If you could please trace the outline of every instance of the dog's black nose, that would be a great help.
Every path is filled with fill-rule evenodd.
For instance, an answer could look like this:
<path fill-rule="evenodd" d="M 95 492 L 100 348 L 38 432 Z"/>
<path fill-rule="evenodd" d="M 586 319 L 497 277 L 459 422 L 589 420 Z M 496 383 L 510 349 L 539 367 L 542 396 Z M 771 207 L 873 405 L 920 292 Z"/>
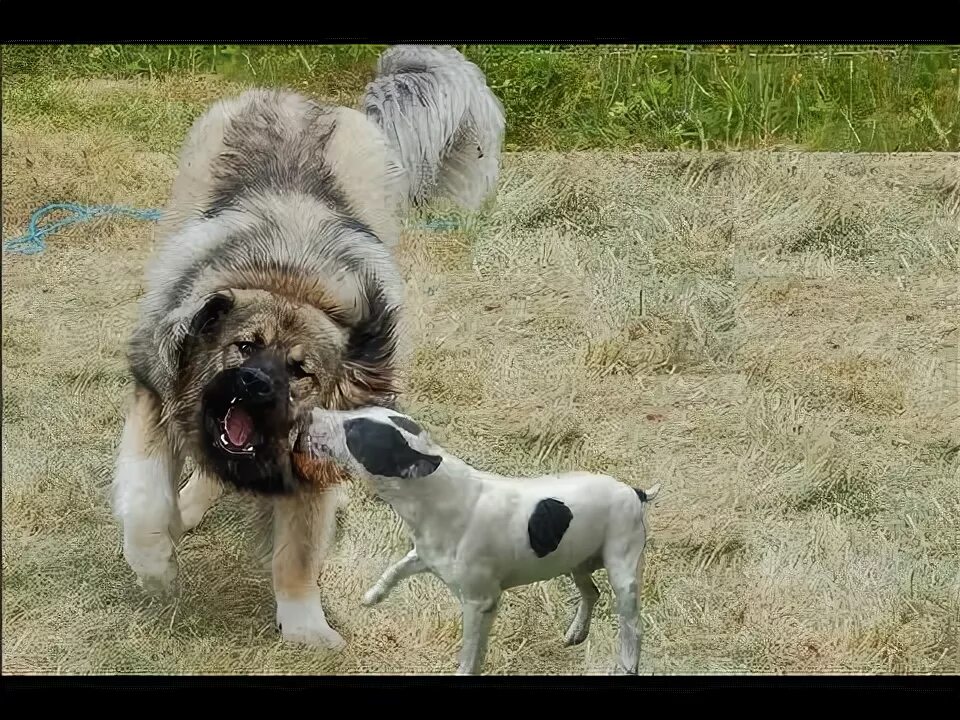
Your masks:
<path fill-rule="evenodd" d="M 263 371 L 254 367 L 243 367 L 239 369 L 237 377 L 238 390 L 246 397 L 252 400 L 264 400 L 270 398 L 274 392 L 274 387 L 271 378 Z"/>

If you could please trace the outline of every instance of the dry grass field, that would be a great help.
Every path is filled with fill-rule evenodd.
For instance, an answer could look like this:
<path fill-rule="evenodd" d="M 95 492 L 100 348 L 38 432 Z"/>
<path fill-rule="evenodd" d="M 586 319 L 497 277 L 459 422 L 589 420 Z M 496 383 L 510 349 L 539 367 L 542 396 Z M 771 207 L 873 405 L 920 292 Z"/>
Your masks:
<path fill-rule="evenodd" d="M 960 673 L 960 381 L 958 375 L 960 160 L 956 154 L 856 155 L 757 152 L 740 154 L 515 153 L 507 156 L 497 207 L 451 231 L 433 231 L 411 221 L 398 255 L 407 278 L 416 339 L 403 404 L 449 448 L 477 466 L 521 475 L 576 467 L 616 474 L 633 485 L 664 484 L 651 515 L 652 537 L 643 597 L 644 673 Z M 361 609 L 360 596 L 383 568 L 408 550 L 392 512 L 354 487 L 323 582 L 328 614 L 350 644 L 340 655 L 282 645 L 274 629 L 272 589 L 246 499 L 228 495 L 179 547 L 182 594 L 167 602 L 142 597 L 126 565 L 106 500 L 128 384 L 123 352 L 152 239 L 148 222 L 105 220 L 64 230 L 37 256 L 3 255 L 2 419 L 3 671 L 7 673 L 452 673 L 460 640 L 458 605 L 437 580 L 424 575 L 404 582 L 381 607 Z M 161 206 L 175 168 L 173 156 L 154 147 L 129 114 L 156 112 L 157 124 L 178 123 L 229 87 L 173 78 L 161 81 L 70 81 L 55 91 L 73 109 L 61 116 L 27 116 L 3 109 L 3 238 L 20 235 L 33 209 L 55 200 Z M 574 585 L 564 578 L 510 592 L 494 628 L 485 672 L 500 674 L 608 673 L 617 630 L 603 573 L 592 637 L 578 648 L 563 648 L 561 638 L 574 610 Z"/>

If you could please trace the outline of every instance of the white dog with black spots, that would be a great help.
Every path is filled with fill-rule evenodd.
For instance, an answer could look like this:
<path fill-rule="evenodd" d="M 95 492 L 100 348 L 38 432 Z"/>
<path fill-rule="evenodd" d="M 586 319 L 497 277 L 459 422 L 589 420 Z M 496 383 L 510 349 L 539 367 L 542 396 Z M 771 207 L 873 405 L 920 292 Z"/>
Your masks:
<path fill-rule="evenodd" d="M 599 592 L 591 577 L 596 570 L 605 568 L 615 595 L 619 626 L 619 648 L 615 673 L 637 674 L 642 633 L 639 612 L 647 534 L 646 508 L 659 492 L 659 484 L 644 492 L 606 475 L 576 472 L 526 478 L 508 477 L 478 470 L 437 445 L 413 419 L 396 411 L 378 407 L 349 411 L 314 410 L 310 429 L 299 437 L 300 449 L 318 457 L 331 457 L 364 481 L 399 514 L 413 540 L 413 549 L 402 559 L 389 567 L 363 598 L 365 606 L 381 602 L 400 580 L 427 571 L 440 578 L 461 602 L 463 635 L 458 674 L 478 674 L 484 662 L 489 634 L 503 590 L 570 574 L 580 593 L 579 607 L 564 639 L 569 646 L 585 641 Z"/>

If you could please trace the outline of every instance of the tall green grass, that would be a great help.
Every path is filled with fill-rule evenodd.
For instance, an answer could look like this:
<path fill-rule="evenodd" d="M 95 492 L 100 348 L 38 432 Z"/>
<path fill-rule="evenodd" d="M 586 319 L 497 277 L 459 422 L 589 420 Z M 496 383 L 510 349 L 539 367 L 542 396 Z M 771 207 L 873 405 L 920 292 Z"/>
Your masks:
<path fill-rule="evenodd" d="M 648 149 L 747 148 L 793 145 L 812 150 L 849 151 L 955 151 L 960 149 L 960 46 L 692 46 L 688 47 L 472 45 L 459 48 L 483 70 L 507 109 L 509 149 L 642 148 Z M 173 74 L 212 74 L 241 84 L 287 85 L 339 100 L 357 97 L 372 75 L 380 45 L 274 46 L 247 45 L 159 46 L 125 45 L 73 46 L 6 46 L 3 50 L 4 84 L 38 82 L 51 78 L 158 77 Z"/>

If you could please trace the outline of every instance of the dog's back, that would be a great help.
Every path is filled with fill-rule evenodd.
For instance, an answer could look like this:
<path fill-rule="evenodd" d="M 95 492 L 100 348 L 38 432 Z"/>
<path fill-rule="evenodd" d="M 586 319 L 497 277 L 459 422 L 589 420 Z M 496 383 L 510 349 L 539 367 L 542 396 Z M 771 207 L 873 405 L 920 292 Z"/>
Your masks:
<path fill-rule="evenodd" d="M 187 220 L 214 217 L 227 209 L 244 205 L 251 210 L 280 196 L 300 195 L 313 199 L 330 214 L 346 214 L 368 226 L 382 243 L 393 245 L 397 234 L 396 209 L 405 190 L 405 177 L 378 127 L 361 113 L 350 108 L 323 105 L 290 91 L 255 89 L 214 104 L 193 126 L 181 151 L 180 166 L 160 233 L 165 236 L 176 232 Z"/>

